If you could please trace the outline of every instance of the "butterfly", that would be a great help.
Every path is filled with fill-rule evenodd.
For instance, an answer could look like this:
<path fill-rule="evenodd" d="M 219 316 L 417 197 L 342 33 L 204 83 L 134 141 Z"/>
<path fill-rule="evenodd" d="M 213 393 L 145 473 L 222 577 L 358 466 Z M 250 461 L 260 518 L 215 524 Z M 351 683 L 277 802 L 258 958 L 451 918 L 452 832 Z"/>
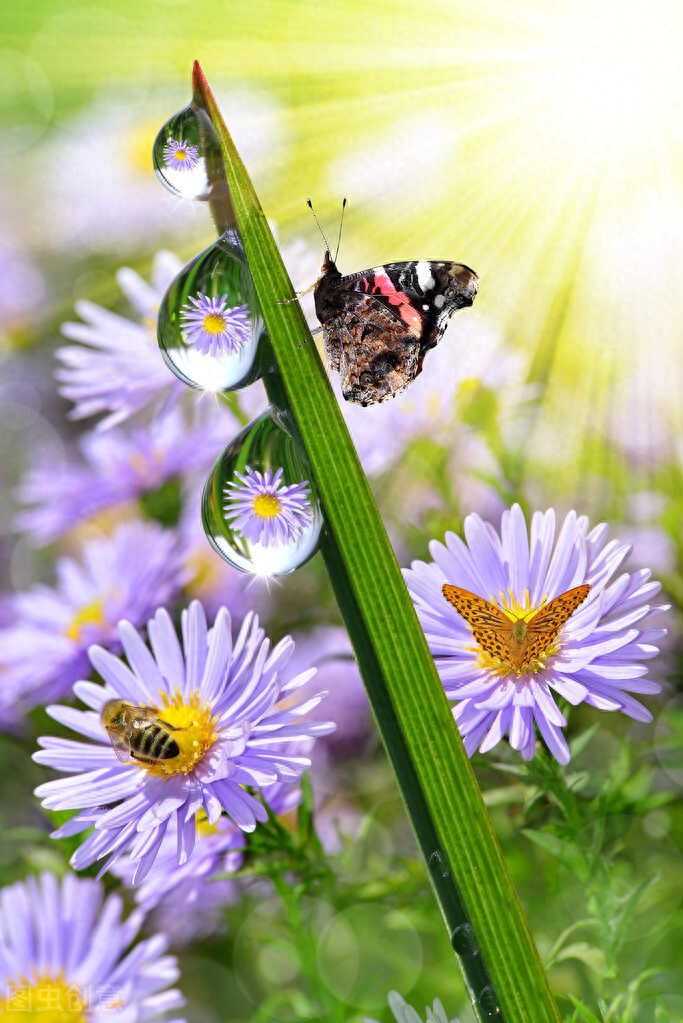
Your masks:
<path fill-rule="evenodd" d="M 340 373 L 342 393 L 345 399 L 366 406 L 380 402 L 404 390 L 421 372 L 425 354 L 439 342 L 453 313 L 460 308 L 471 306 L 478 290 L 478 277 L 469 267 L 458 263 L 421 260 L 391 263 L 342 277 L 328 249 L 314 291 L 316 314 L 322 326 L 325 353 L 332 367 Z"/>
<path fill-rule="evenodd" d="M 468 267 L 458 263 L 426 260 L 398 262 L 342 276 L 309 199 L 308 204 L 325 243 L 326 249 L 320 276 L 313 287 L 316 313 L 321 325 L 325 353 L 333 369 L 340 373 L 343 398 L 364 406 L 375 404 L 402 391 L 422 370 L 425 354 L 439 342 L 453 313 L 458 309 L 472 305 L 478 289 L 478 275 Z M 344 198 L 337 245 L 338 252 L 346 200 Z"/>
<path fill-rule="evenodd" d="M 519 616 L 513 620 L 495 605 L 467 590 L 445 583 L 442 587 L 443 595 L 469 624 L 474 638 L 482 649 L 495 658 L 519 671 L 531 662 L 542 657 L 557 637 L 562 627 L 588 595 L 591 586 L 584 584 L 573 588 L 558 596 L 543 606 L 529 619 Z"/>

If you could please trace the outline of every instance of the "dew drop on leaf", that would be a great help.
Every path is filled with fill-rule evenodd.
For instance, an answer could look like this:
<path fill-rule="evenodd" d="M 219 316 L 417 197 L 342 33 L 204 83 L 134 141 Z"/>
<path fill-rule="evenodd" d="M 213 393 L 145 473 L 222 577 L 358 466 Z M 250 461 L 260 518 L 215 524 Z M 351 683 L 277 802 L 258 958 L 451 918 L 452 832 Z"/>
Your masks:
<path fill-rule="evenodd" d="M 205 531 L 212 546 L 223 559 L 241 571 L 264 576 L 287 574 L 305 563 L 316 551 L 323 522 L 319 499 L 308 467 L 288 428 L 288 417 L 274 406 L 270 407 L 242 430 L 226 448 L 217 460 L 205 485 L 202 500 L 202 516 Z"/>
<path fill-rule="evenodd" d="M 220 145 L 208 115 L 191 104 L 173 116 L 163 125 L 155 140 L 152 153 L 154 168 L 159 179 L 173 194 L 182 198 L 197 200 L 209 200 L 211 193 L 211 187 L 207 170 L 207 161 L 215 158 L 216 154 L 220 154 Z"/>
<path fill-rule="evenodd" d="M 502 1017 L 502 1011 L 498 997 L 492 985 L 488 985 L 481 990 L 478 1000 L 479 1009 L 484 1020 L 500 1020 Z"/>
<path fill-rule="evenodd" d="M 229 230 L 188 264 L 171 284 L 160 305 L 157 327 L 158 342 L 165 361 L 174 374 L 190 386 L 209 391 L 229 391 L 253 382 L 260 374 L 255 365 L 259 342 L 265 335 L 264 324 L 251 275 L 239 236 L 235 231 Z"/>

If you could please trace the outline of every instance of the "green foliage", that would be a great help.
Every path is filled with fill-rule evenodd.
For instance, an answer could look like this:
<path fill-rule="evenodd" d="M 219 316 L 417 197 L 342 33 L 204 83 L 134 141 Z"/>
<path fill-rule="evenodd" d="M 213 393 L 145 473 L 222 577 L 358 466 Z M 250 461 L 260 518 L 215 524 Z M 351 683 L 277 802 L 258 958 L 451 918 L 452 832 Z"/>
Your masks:
<path fill-rule="evenodd" d="M 178 522 L 182 508 L 180 480 L 176 478 L 168 481 L 165 485 L 156 490 L 142 495 L 139 502 L 143 514 L 149 518 L 157 521 L 165 527 L 175 526 Z"/>
<path fill-rule="evenodd" d="M 336 1023 L 356 1018 L 354 1012 L 391 1023 L 391 1013 L 381 1004 L 375 987 L 363 988 L 364 972 L 342 992 L 329 979 L 326 957 L 336 948 L 339 977 L 344 973 L 342 926 L 353 936 L 358 962 L 370 961 L 376 949 L 392 945 L 387 936 L 393 913 L 409 914 L 397 919 L 395 959 L 373 964 L 388 985 L 404 991 L 414 1006 L 428 1004 L 437 990 L 451 1015 L 468 1022 L 467 996 L 447 969 L 448 946 L 412 847 L 392 840 L 402 810 L 390 787 L 375 795 L 376 806 L 366 811 L 351 835 L 340 825 L 336 833 L 337 852 L 322 854 L 320 840 L 312 827 L 318 818 L 331 842 L 324 809 L 314 817 L 308 795 L 294 823 L 271 825 L 249 837 L 243 879 L 248 882 L 241 901 L 230 913 L 234 938 L 228 939 L 229 957 L 237 970 L 246 968 L 245 947 L 251 958 L 247 985 L 258 1005 L 259 1021 L 274 1013 L 289 1021 L 323 1012 Z M 615 824 L 612 809 L 642 820 L 642 807 L 651 805 L 652 786 L 661 781 L 653 770 L 635 794 L 623 769 L 623 746 L 632 747 L 624 738 L 613 749 L 602 778 L 591 788 L 587 771 L 558 768 L 549 758 L 538 757 L 526 767 L 510 761 L 485 764 L 480 775 L 508 861 L 513 865 L 521 845 L 528 878 L 517 877 L 535 934 L 552 938 L 545 946 L 550 976 L 561 983 L 565 1023 L 680 1023 L 679 1015 L 672 1015 L 657 992 L 679 991 L 683 976 L 678 956 L 665 963 L 657 959 L 657 945 L 638 941 L 648 919 L 642 903 L 662 879 L 640 874 L 638 849 L 627 848 L 624 825 Z M 411 928 L 420 936 L 422 962 L 417 981 L 408 962 L 402 960 Z M 576 853 L 564 862 L 544 840 L 523 846 L 532 835 L 556 835 Z M 586 753 L 604 737 L 594 726 L 576 736 L 575 749 Z M 260 955 L 274 957 L 287 979 L 278 985 L 268 971 L 254 966 Z M 672 915 L 657 932 L 661 942 L 680 938 L 682 920 Z M 501 770 L 516 779 L 510 786 L 494 788 L 486 784 Z M 570 906 L 575 919 L 558 932 L 561 905 Z M 670 792 L 667 806 L 681 816 L 681 799 Z M 318 940 L 316 957 L 310 957 L 311 934 Z M 268 877 L 273 888 L 250 887 Z M 588 880 L 579 882 L 572 870 L 576 865 Z M 516 806 L 519 815 L 511 828 L 510 813 Z M 362 788 L 350 778 L 347 792 Z M 552 892 L 553 912 L 548 914 L 548 892 Z M 213 955 L 212 944 L 200 953 Z"/>
<path fill-rule="evenodd" d="M 520 809 L 520 833 L 542 853 L 541 863 L 545 862 L 543 886 L 548 885 L 570 913 L 572 921 L 554 936 L 543 958 L 552 975 L 579 963 L 585 968 L 589 991 L 597 996 L 598 1016 L 572 993 L 567 992 L 576 1012 L 567 1018 L 573 1023 L 583 1020 L 600 1023 L 652 1023 L 653 1017 L 639 1014 L 639 991 L 663 970 L 657 964 L 655 934 L 660 942 L 668 927 L 681 928 L 676 913 L 679 904 L 683 859 L 680 849 L 662 829 L 657 817 L 665 806 L 681 819 L 681 798 L 647 759 L 647 750 L 624 738 L 610 745 L 612 754 L 599 772 L 586 769 L 608 736 L 595 724 L 573 738 L 571 764 L 564 769 L 543 752 L 526 765 L 498 761 L 487 768 L 513 776 L 512 786 L 487 790 L 494 795 L 487 803 L 500 807 L 517 805 Z M 550 882 L 546 866 L 553 861 L 558 865 Z M 649 841 L 659 845 L 643 857 Z M 634 980 L 628 981 L 629 971 L 636 967 Z M 644 966 L 645 951 L 652 965 Z M 683 981 L 679 963 L 676 975 Z M 562 919 L 556 910 L 553 920 Z"/>

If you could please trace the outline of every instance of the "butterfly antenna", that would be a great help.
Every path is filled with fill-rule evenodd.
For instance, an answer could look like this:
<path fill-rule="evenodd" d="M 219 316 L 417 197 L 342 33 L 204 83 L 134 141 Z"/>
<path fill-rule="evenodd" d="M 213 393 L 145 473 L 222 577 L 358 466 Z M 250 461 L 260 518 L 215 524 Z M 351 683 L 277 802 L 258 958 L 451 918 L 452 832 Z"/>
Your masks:
<path fill-rule="evenodd" d="M 329 252 L 331 251 L 329 245 L 313 208 L 311 200 L 307 198 L 307 204 L 311 211 L 317 226 L 323 238 L 325 245 L 326 251 Z"/>
<path fill-rule="evenodd" d="M 334 262 L 336 263 L 337 258 L 340 245 L 342 230 L 344 216 L 344 212 L 347 204 L 347 200 L 345 197 L 343 200 L 342 207 L 337 244 L 334 257 Z"/>

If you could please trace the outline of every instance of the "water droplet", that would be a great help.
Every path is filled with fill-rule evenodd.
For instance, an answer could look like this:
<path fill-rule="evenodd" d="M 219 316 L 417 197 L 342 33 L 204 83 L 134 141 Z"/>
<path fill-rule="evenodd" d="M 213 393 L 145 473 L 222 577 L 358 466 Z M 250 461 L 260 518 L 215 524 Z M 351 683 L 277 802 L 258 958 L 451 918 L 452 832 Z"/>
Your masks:
<path fill-rule="evenodd" d="M 162 127 L 155 140 L 152 153 L 154 168 L 161 182 L 174 194 L 182 198 L 198 200 L 209 200 L 211 193 L 211 185 L 207 171 L 207 163 L 220 156 L 220 144 L 207 113 L 191 104 L 170 118 Z"/>
<path fill-rule="evenodd" d="M 457 954 L 464 958 L 479 955 L 480 952 L 476 942 L 472 926 L 469 922 L 465 922 L 454 929 L 451 938 L 452 947 Z"/>
<path fill-rule="evenodd" d="M 442 851 L 436 850 L 430 855 L 429 862 L 429 867 L 433 877 L 437 881 L 450 878 L 450 872 L 447 866 Z"/>
<path fill-rule="evenodd" d="M 227 447 L 216 462 L 205 485 L 202 500 L 202 514 L 205 531 L 212 546 L 222 558 L 241 571 L 264 576 L 286 574 L 305 563 L 316 551 L 323 520 L 319 502 L 309 469 L 289 431 L 288 415 L 271 405 L 265 412 L 246 427 Z"/>
<path fill-rule="evenodd" d="M 500 1005 L 498 997 L 492 985 L 488 985 L 481 990 L 479 997 L 479 1004 L 485 1019 L 498 1020 L 502 1020 L 502 1009 Z"/>
<path fill-rule="evenodd" d="M 239 236 L 232 230 L 227 232 L 190 262 L 173 281 L 162 301 L 159 311 L 157 330 L 159 345 L 167 365 L 180 379 L 191 386 L 210 391 L 231 390 L 251 382 L 259 375 L 255 362 L 259 341 L 264 334 L 264 325 L 252 278 Z"/>

